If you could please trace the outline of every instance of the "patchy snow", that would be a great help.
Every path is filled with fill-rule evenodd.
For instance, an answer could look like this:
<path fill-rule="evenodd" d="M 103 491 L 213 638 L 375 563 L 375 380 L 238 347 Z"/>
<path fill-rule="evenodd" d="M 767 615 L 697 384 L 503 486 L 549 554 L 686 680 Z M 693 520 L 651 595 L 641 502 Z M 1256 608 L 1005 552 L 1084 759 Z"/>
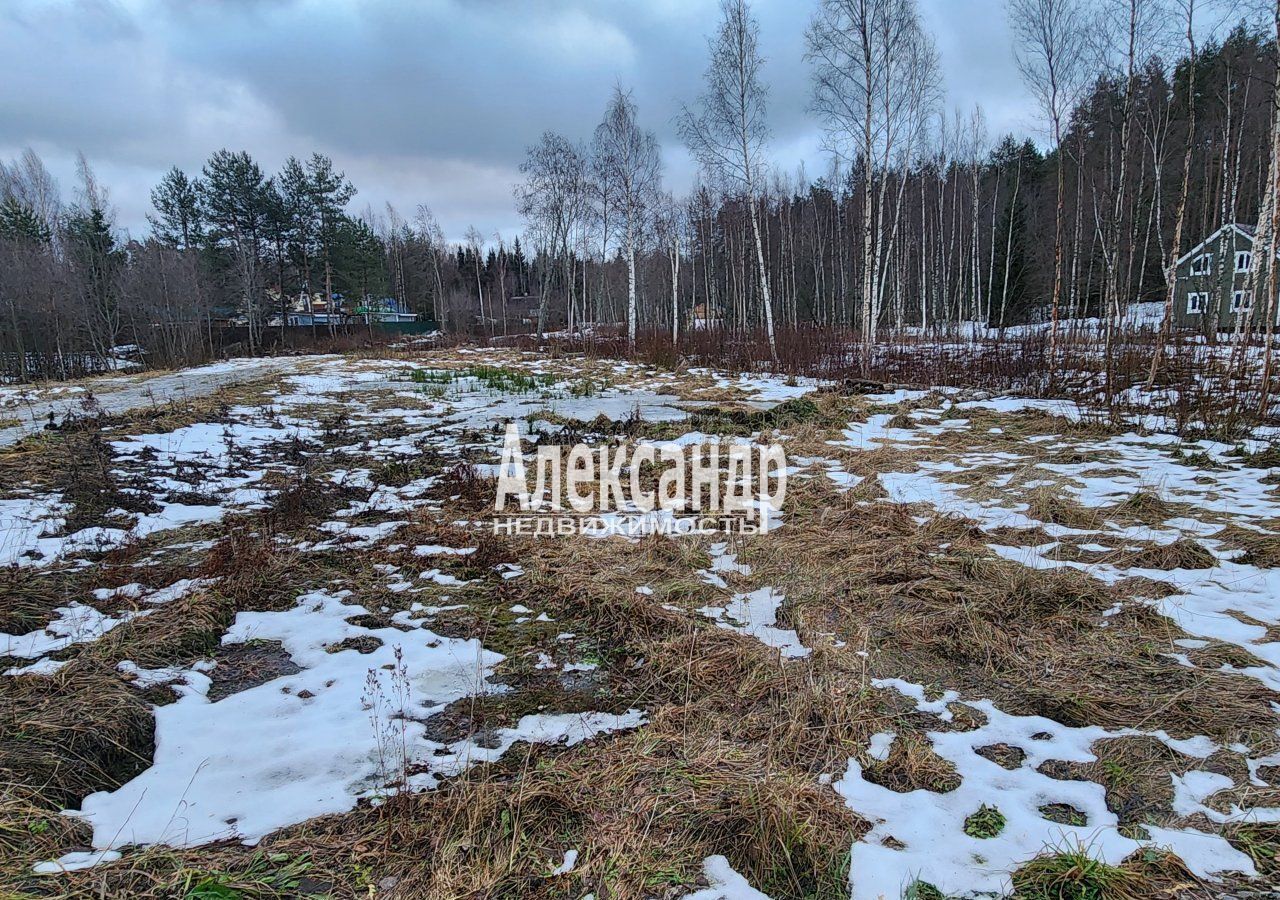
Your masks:
<path fill-rule="evenodd" d="M 186 597 L 216 583 L 217 579 L 209 578 L 189 578 L 180 580 L 166 587 L 155 591 L 145 596 L 144 602 L 153 605 L 160 605 L 167 604 Z"/>
<path fill-rule="evenodd" d="M 158 375 L 95 378 L 80 385 L 56 385 L 45 388 L 23 388 L 24 394 L 14 406 L 22 413 L 19 425 L 0 428 L 0 446 L 5 446 L 41 429 L 52 417 L 56 420 L 84 412 L 82 402 L 85 395 L 92 391 L 94 410 L 109 414 L 117 414 L 179 399 L 190 399 L 212 394 L 223 386 L 251 380 L 333 357 L 317 357 L 304 360 L 294 357 L 274 357 L 233 359 Z"/>
<path fill-rule="evenodd" d="M 565 851 L 562 862 L 549 873 L 549 876 L 553 877 L 567 874 L 573 870 L 576 864 L 579 854 L 578 849 L 570 849 Z"/>
<path fill-rule="evenodd" d="M 734 631 L 756 639 L 770 647 L 778 649 L 784 658 L 797 658 L 810 656 L 812 650 L 802 644 L 796 630 L 777 627 L 777 613 L 785 599 L 784 595 L 769 586 L 747 593 L 734 594 L 724 606 L 706 606 L 697 610 L 703 615 L 714 620 L 719 627 Z"/>
<path fill-rule="evenodd" d="M 968 452 L 946 460 L 920 460 L 913 471 L 879 473 L 877 477 L 892 502 L 928 505 L 941 513 L 971 518 L 983 531 L 1003 527 L 1041 529 L 1054 539 L 1094 535 L 1166 545 L 1186 537 L 1196 538 L 1218 561 L 1209 569 L 1149 569 L 1106 562 L 1081 562 L 1056 558 L 1056 542 L 1035 547 L 990 546 L 998 556 L 1035 568 L 1075 568 L 1111 584 L 1137 575 L 1173 585 L 1177 592 L 1155 602 L 1155 608 L 1194 637 L 1229 642 L 1247 651 L 1264 664 L 1230 670 L 1258 679 L 1274 690 L 1280 690 L 1280 643 L 1268 639 L 1268 626 L 1280 625 L 1280 571 L 1237 562 L 1211 539 L 1224 526 L 1195 517 L 1199 515 L 1227 516 L 1239 527 L 1266 533 L 1270 522 L 1280 517 L 1280 503 L 1266 480 L 1269 470 L 1242 466 L 1232 455 L 1234 446 L 1207 440 L 1184 443 L 1170 435 L 1128 433 L 1100 439 L 1065 440 L 1049 436 L 1050 449 L 1065 449 L 1082 462 L 1039 461 L 1015 452 Z M 1031 515 L 1024 494 L 1041 485 L 1054 485 L 1061 495 L 1091 509 L 1105 510 L 1142 492 L 1191 507 L 1195 514 L 1175 515 L 1157 526 L 1132 526 L 1103 519 L 1096 532 L 1042 521 Z M 867 423 L 850 425 L 844 444 L 857 447 L 927 447 L 936 425 L 907 430 L 886 428 L 887 416 L 873 416 Z M 984 404 L 1005 412 L 1031 408 L 1077 418 L 1068 407 L 1056 402 L 1000 398 L 956 404 L 960 407 Z M 975 500 L 967 482 L 946 480 L 957 473 L 983 470 L 983 487 L 995 488 Z M 1189 465 L 1169 452 L 1176 447 L 1202 454 L 1213 466 Z M 1110 550 L 1108 545 L 1085 540 L 1081 549 Z M 1024 477 L 1028 471 L 1043 472 L 1044 479 Z"/>
<path fill-rule="evenodd" d="M 1233 803 L 1228 812 L 1224 813 L 1205 805 L 1204 801 L 1222 791 L 1232 789 L 1235 785 L 1231 778 L 1223 774 L 1197 770 L 1192 770 L 1181 776 L 1171 773 L 1174 795 L 1172 806 L 1173 811 L 1180 816 L 1203 815 L 1211 821 L 1220 824 L 1245 822 L 1250 823 L 1280 823 L 1280 807 L 1267 808 L 1259 807 L 1244 809 Z M 1256 779 L 1256 767 L 1250 772 Z"/>
<path fill-rule="evenodd" d="M 851 809 L 873 821 L 873 828 L 853 846 L 850 876 L 853 900 L 895 897 L 917 877 L 949 895 L 1004 894 L 1010 890 L 1009 873 L 1048 847 L 1078 844 L 1113 865 L 1143 846 L 1170 846 L 1197 875 L 1210 879 L 1227 872 L 1255 873 L 1251 860 L 1219 837 L 1188 829 L 1151 829 L 1151 841 L 1136 841 L 1119 834 L 1117 817 L 1107 807 L 1104 787 L 1092 782 L 1055 779 L 1036 770 L 1045 761 L 1088 762 L 1097 760 L 1091 746 L 1099 740 L 1136 735 L 1153 737 L 1180 753 L 1204 759 L 1217 748 L 1208 739 L 1174 740 L 1165 733 L 1068 727 L 1045 717 L 1007 715 L 990 702 L 952 700 L 982 713 L 987 723 L 970 731 L 930 731 L 927 736 L 936 754 L 953 765 L 962 783 L 947 794 L 921 789 L 900 793 L 867 780 L 857 759 L 850 759 L 846 773 L 834 785 Z M 1007 822 L 997 835 L 983 839 L 964 834 L 965 820 L 986 804 L 996 806 Z M 1026 756 L 1018 767 L 1009 771 L 975 751 L 998 743 L 1021 749 Z M 1063 803 L 1085 816 L 1085 825 L 1059 824 L 1046 819 L 1040 808 Z M 923 687 L 896 680 L 875 685 L 904 692 L 925 709 Z"/>
<path fill-rule="evenodd" d="M 723 542 L 712 543 L 708 550 L 711 563 L 709 568 L 697 570 L 697 574 L 705 582 L 721 589 L 728 589 L 728 584 L 722 575 L 726 574 L 749 576 L 751 572 L 750 565 L 737 562 L 737 554 L 727 552 L 728 544 Z"/>
<path fill-rule="evenodd" d="M 117 665 L 118 671 L 127 676 L 135 687 L 144 690 L 151 687 L 168 684 L 178 681 L 184 681 L 191 670 L 178 666 L 174 666 L 151 669 L 142 668 L 132 661 L 124 660 Z"/>
<path fill-rule="evenodd" d="M 1081 409 L 1075 401 L 1060 399 L 1042 399 L 1011 396 L 999 396 L 987 399 L 966 401 L 955 403 L 955 408 L 964 410 L 983 409 L 1001 413 L 1011 413 L 1027 411 L 1036 411 L 1059 417 L 1071 422 L 1080 422 L 1083 417 Z"/>
<path fill-rule="evenodd" d="M 75 851 L 66 854 L 56 860 L 41 862 L 36 864 L 31 868 L 34 874 L 56 874 L 81 870 L 92 867 L 101 863 L 113 862 L 120 859 L 121 855 L 118 851 L 108 850 L 100 851 Z"/>
<path fill-rule="evenodd" d="M 845 440 L 840 442 L 831 442 L 837 446 L 841 446 L 856 450 L 870 450 L 892 445 L 915 444 L 922 442 L 927 438 L 915 430 L 896 427 L 889 427 L 887 423 L 896 416 L 891 413 L 871 415 L 865 423 L 851 423 L 844 432 Z"/>
<path fill-rule="evenodd" d="M 33 663 L 19 667 L 12 667 L 6 670 L 4 674 L 12 676 L 24 675 L 53 676 L 65 666 L 68 661 L 58 661 L 46 657 L 40 659 Z"/>
<path fill-rule="evenodd" d="M 92 642 L 118 626 L 147 612 L 122 612 L 116 617 L 106 615 L 92 607 L 73 601 L 67 605 L 54 610 L 55 617 L 45 628 L 22 635 L 11 635 L 0 632 L 0 656 L 9 656 L 28 659 L 35 659 L 76 644 Z"/>
<path fill-rule="evenodd" d="M 883 762 L 889 758 L 896 736 L 895 732 L 883 732 L 873 735 L 869 740 L 868 755 L 872 760 Z"/>
<path fill-rule="evenodd" d="M 703 866 L 705 876 L 710 886 L 704 889 L 687 894 L 680 900 L 771 900 L 768 896 L 753 888 L 746 879 L 733 869 L 726 857 L 718 854 L 705 858 Z"/>
<path fill-rule="evenodd" d="M 423 627 L 407 633 L 393 627 L 368 629 L 348 623 L 348 618 L 369 613 L 345 592 L 315 591 L 302 597 L 286 612 L 239 613 L 223 644 L 276 639 L 302 670 L 212 702 L 207 698 L 208 676 L 191 670 L 174 687 L 180 699 L 156 709 L 156 748 L 153 766 L 115 791 L 88 795 L 76 814 L 92 825 L 94 847 L 102 850 L 138 844 L 189 846 L 232 837 L 252 844 L 273 830 L 320 815 L 350 810 L 360 797 L 382 794 L 399 778 L 396 757 L 403 739 L 409 764 L 420 771 L 409 779 L 413 787 L 433 787 L 441 776 L 454 774 L 479 761 L 496 759 L 517 741 L 575 744 L 599 735 L 643 724 L 643 714 L 634 710 L 621 715 L 594 713 L 525 716 L 515 728 L 500 730 L 496 747 L 480 747 L 466 740 L 448 746 L 425 738 L 423 723 L 455 700 L 495 688 L 486 681 L 501 657 L 471 639 L 444 638 Z M 332 648 L 349 638 L 376 639 L 380 644 L 371 654 Z"/>
<path fill-rule="evenodd" d="M 414 555 L 419 556 L 444 555 L 452 555 L 463 556 L 475 553 L 477 549 L 476 547 L 461 548 L 456 548 L 439 545 L 418 545 L 413 550 Z"/>
<path fill-rule="evenodd" d="M 792 377 L 774 374 L 744 374 L 732 378 L 725 376 L 716 376 L 716 387 L 720 389 L 736 389 L 742 392 L 748 402 L 770 404 L 774 404 L 804 396 L 822 387 L 824 383 L 815 379 Z"/>
<path fill-rule="evenodd" d="M 395 627 L 365 628 L 346 621 L 369 611 L 347 593 L 316 591 L 285 612 L 240 614 L 224 641 L 278 640 L 301 670 L 210 703 L 207 664 L 149 670 L 121 661 L 120 673 L 139 688 L 168 683 L 180 699 L 157 709 L 154 766 L 118 790 L 85 797 L 80 814 L 91 822 L 97 851 L 42 864 L 49 872 L 88 864 L 128 843 L 194 844 L 227 837 L 253 842 L 274 829 L 398 790 L 398 742 L 407 745 L 412 789 L 426 789 L 478 762 L 495 760 L 520 740 L 573 744 L 645 723 L 641 711 L 531 715 L 491 736 L 494 741 L 439 743 L 425 738 L 425 723 L 453 700 L 504 689 L 489 679 L 501 657 L 474 640 L 441 637 L 423 625 L 453 605 L 413 606 L 390 616 Z M 1280 691 L 1280 642 L 1267 639 L 1280 622 L 1280 574 L 1235 559 L 1220 534 L 1223 520 L 1269 534 L 1280 508 L 1266 470 L 1242 467 L 1225 444 L 1153 434 L 1082 437 L 1064 425 L 1088 419 L 1089 409 L 1065 401 L 903 389 L 865 397 L 873 405 L 930 402 L 937 408 L 910 408 L 907 428 L 890 427 L 897 410 L 850 424 L 835 445 L 847 450 L 939 451 L 876 477 L 891 500 L 973 519 L 985 531 L 1004 526 L 1043 528 L 1054 542 L 1034 547 L 993 546 L 993 552 L 1032 567 L 1070 566 L 1111 584 L 1137 574 L 1167 582 L 1177 591 L 1151 605 L 1194 637 L 1175 643 L 1189 652 L 1221 640 L 1249 651 L 1259 664 L 1232 669 Z M 223 421 L 113 440 L 121 482 L 157 503 L 157 513 L 109 515 L 107 524 L 64 535 L 71 508 L 60 495 L 19 488 L 0 500 L 0 565 L 48 565 L 168 530 L 220 521 L 227 513 L 264 507 L 284 477 L 295 477 L 322 435 L 346 468 L 317 476 L 367 497 L 350 501 L 296 547 L 307 551 L 379 549 L 410 520 L 434 514 L 432 476 L 395 486 L 373 483 L 382 462 L 411 463 L 426 451 L 460 463 L 497 455 L 496 421 L 528 421 L 545 436 L 557 433 L 551 418 L 674 421 L 688 417 L 667 385 L 675 376 L 647 373 L 641 387 L 608 386 L 587 397 L 573 397 L 565 381 L 513 396 L 464 378 L 429 393 L 406 382 L 401 361 L 318 358 L 281 364 L 292 372 L 266 408 L 235 407 Z M 1066 727 L 1047 719 L 1006 715 L 989 704 L 893 678 L 871 682 L 911 697 L 919 710 L 950 722 L 956 703 L 981 712 L 988 722 L 972 732 L 928 732 L 934 751 L 955 766 L 963 784 L 950 794 L 891 792 L 866 780 L 862 766 L 885 762 L 900 748 L 894 731 L 876 733 L 834 786 L 854 810 L 877 824 L 853 849 L 853 898 L 894 897 L 916 874 L 951 893 L 1006 890 L 1009 871 L 1047 847 L 1078 840 L 1111 862 L 1145 844 L 1169 846 L 1203 877 L 1253 867 L 1219 837 L 1189 829 L 1148 827 L 1149 843 L 1122 838 L 1097 783 L 1057 781 L 1034 771 L 1040 760 L 1092 761 L 1095 742 L 1141 733 L 1199 760 L 1216 749 L 1204 737 L 1178 741 L 1161 732 Z M 698 612 L 793 659 L 810 655 L 797 633 L 777 624 L 785 597 L 773 587 L 740 584 L 753 570 L 720 542 L 697 575 L 725 595 Z M 71 602 L 41 631 L 0 637 L 8 655 L 35 661 L 7 669 L 6 675 L 53 675 L 63 665 L 46 654 L 101 636 L 139 612 L 105 613 Z M 1098 510 L 1148 490 L 1188 508 L 1151 527 L 1107 521 L 1091 532 L 1037 521 L 1025 492 L 1044 487 Z M 1218 561 L 1211 569 L 1165 571 L 1057 559 L 1058 540 L 1101 554 L 1134 542 L 1164 544 L 1194 536 Z M 1194 769 L 1174 778 L 1174 812 L 1219 822 L 1280 820 L 1280 810 L 1225 808 L 1212 797 L 1235 785 L 1228 776 Z M 762 406 L 804 395 L 820 384 L 754 374 L 715 382 Z M 164 604 L 209 586 L 193 576 L 153 591 L 139 583 L 94 592 L 99 603 Z M 980 413 L 1039 412 L 1062 418 L 1062 434 L 1013 439 L 1014 429 L 989 428 Z M 378 564 L 389 591 L 431 591 L 469 583 L 445 572 Z M 702 900 L 764 897 L 718 856 L 704 863 L 710 888 L 688 896 Z M 1008 821 L 1000 835 L 985 841 L 963 835 L 964 819 L 985 802 L 997 805 Z M 475 553 L 475 546 L 395 545 L 430 566 Z M 802 465 L 846 490 L 864 479 L 818 455 Z M 1025 763 L 1008 772 L 975 752 L 991 742 L 1023 749 Z M 671 511 L 647 515 L 629 535 L 682 533 Z M 1047 821 L 1038 808 L 1061 801 L 1088 816 L 1086 827 Z M 590 672 L 596 665 L 538 653 L 536 669 Z M 350 436 L 334 441 L 316 419 L 321 409 L 340 413 Z M 381 644 L 369 655 L 336 646 L 351 638 L 374 638 Z M 1254 786 L 1275 755 L 1245 758 Z M 603 519 L 598 536 L 620 533 L 624 515 Z M 512 562 L 495 567 L 500 579 L 519 578 L 525 568 Z M 571 849 L 552 875 L 573 871 L 578 855 Z M 1187 465 L 1175 452 L 1202 454 L 1211 465 Z M 968 453 L 953 450 L 968 432 L 981 446 Z M 502 355 L 480 350 L 473 358 L 501 365 Z M 675 443 L 703 443 L 716 439 L 692 432 Z M 628 379 L 642 370 L 620 363 L 617 374 Z M 520 622 L 549 620 L 522 607 Z M 1192 665 L 1192 653 L 1171 653 L 1178 665 Z"/>

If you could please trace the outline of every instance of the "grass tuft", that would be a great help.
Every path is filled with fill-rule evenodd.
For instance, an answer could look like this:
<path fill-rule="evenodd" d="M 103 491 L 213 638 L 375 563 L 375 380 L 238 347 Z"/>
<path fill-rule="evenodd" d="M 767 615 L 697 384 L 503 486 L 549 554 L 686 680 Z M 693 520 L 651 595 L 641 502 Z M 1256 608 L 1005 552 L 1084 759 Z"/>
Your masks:
<path fill-rule="evenodd" d="M 965 835 L 979 839 L 988 839 L 998 836 L 1006 826 L 1006 818 L 997 807 L 984 804 L 980 806 L 979 810 L 966 818 L 963 827 Z"/>
<path fill-rule="evenodd" d="M 1039 856 L 1027 863 L 1013 874 L 1012 880 L 1017 900 L 1141 900 L 1150 896 L 1141 877 L 1134 872 L 1123 867 L 1109 865 L 1091 856 L 1085 846 L 1078 846 Z"/>

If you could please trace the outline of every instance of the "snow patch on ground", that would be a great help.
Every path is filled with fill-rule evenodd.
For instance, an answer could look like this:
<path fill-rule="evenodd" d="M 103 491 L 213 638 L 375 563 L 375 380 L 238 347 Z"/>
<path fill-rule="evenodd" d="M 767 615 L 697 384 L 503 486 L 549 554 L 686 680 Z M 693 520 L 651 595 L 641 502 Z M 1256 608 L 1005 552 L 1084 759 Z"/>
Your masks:
<path fill-rule="evenodd" d="M 967 896 L 981 892 L 1008 893 L 1010 872 L 1048 847 L 1086 845 L 1095 856 L 1115 865 L 1143 845 L 1170 846 L 1197 875 L 1211 879 L 1225 872 L 1255 873 L 1252 861 L 1221 838 L 1190 829 L 1153 829 L 1151 841 L 1136 841 L 1119 834 L 1117 817 L 1107 808 L 1104 787 L 1093 782 L 1058 780 L 1036 770 L 1045 761 L 1090 762 L 1097 759 L 1091 748 L 1097 740 L 1142 734 L 1153 737 L 1181 753 L 1204 759 L 1217 748 L 1208 739 L 1174 740 L 1162 732 L 1109 731 L 1100 727 L 1072 728 L 1040 716 L 1015 716 L 1000 711 L 989 701 L 958 701 L 984 715 L 987 724 L 969 731 L 928 732 L 934 752 L 954 766 L 962 784 L 946 794 L 923 789 L 900 793 L 867 780 L 857 759 L 850 759 L 846 773 L 833 785 L 852 810 L 876 823 L 852 849 L 850 879 L 854 900 L 896 897 L 917 877 L 949 895 Z M 965 821 L 985 804 L 998 807 L 1006 825 L 993 838 L 972 837 L 965 833 Z M 1009 771 L 975 751 L 998 743 L 1021 749 L 1026 756 L 1018 767 Z M 1066 804 L 1087 817 L 1086 825 L 1057 824 L 1046 818 L 1040 809 L 1051 804 Z M 923 703 L 923 688 L 898 681 L 878 683 L 877 687 L 898 689 Z"/>
<path fill-rule="evenodd" d="M 35 659 L 76 644 L 92 642 L 118 626 L 147 612 L 122 612 L 116 617 L 106 615 L 92 607 L 73 601 L 66 606 L 54 610 L 55 617 L 45 628 L 22 635 L 0 634 L 0 656 L 9 656 L 27 659 Z"/>
<path fill-rule="evenodd" d="M 594 713 L 525 716 L 515 728 L 499 731 L 496 747 L 482 747 L 465 740 L 448 746 L 424 737 L 424 722 L 457 699 L 497 689 L 486 682 L 502 655 L 485 650 L 477 640 L 445 638 L 423 627 L 407 633 L 393 627 L 368 629 L 348 623 L 348 618 L 369 613 L 345 592 L 316 591 L 300 597 L 293 609 L 283 612 L 240 613 L 222 643 L 276 640 L 303 670 L 210 702 L 208 675 L 190 670 L 174 688 L 180 699 L 156 709 L 156 748 L 153 766 L 117 790 L 88 795 L 77 813 L 93 827 L 93 846 L 101 851 L 139 843 L 190 846 L 231 837 L 251 844 L 278 828 L 324 814 L 350 810 L 360 797 L 384 794 L 399 779 L 397 755 L 404 744 L 408 764 L 422 771 L 410 777 L 410 787 L 427 788 L 475 763 L 496 759 L 517 741 L 575 744 L 602 734 L 643 725 L 643 715 L 636 709 L 621 715 Z M 350 638 L 376 639 L 380 645 L 370 654 L 335 647 Z"/>
<path fill-rule="evenodd" d="M 705 858 L 703 866 L 704 874 L 710 886 L 704 889 L 687 894 L 680 900 L 771 900 L 768 896 L 753 888 L 746 879 L 733 869 L 726 857 L 718 854 Z"/>

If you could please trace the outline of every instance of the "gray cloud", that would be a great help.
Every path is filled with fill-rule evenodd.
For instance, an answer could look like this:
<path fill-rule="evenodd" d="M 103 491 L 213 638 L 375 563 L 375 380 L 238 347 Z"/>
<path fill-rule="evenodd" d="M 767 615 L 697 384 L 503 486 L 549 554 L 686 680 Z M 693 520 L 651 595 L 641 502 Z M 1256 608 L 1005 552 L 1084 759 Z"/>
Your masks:
<path fill-rule="evenodd" d="M 32 144 L 67 185 L 76 150 L 83 150 L 113 191 L 122 226 L 144 232 L 150 185 L 173 163 L 195 171 L 210 152 L 223 146 L 251 151 L 268 169 L 314 149 L 331 154 L 360 189 L 354 208 L 394 201 L 406 214 L 423 201 L 431 205 L 452 237 L 474 224 L 487 233 L 520 229 L 509 196 L 524 149 L 546 128 L 587 140 L 615 82 L 634 89 L 644 124 L 657 132 L 666 150 L 668 181 L 678 190 L 691 184 L 694 172 L 671 127 L 680 103 L 696 96 L 705 59 L 705 39 L 718 17 L 716 0 L 220 0 L 10 0 L 0 19 L 0 155 Z M 1030 124 L 1029 108 L 1011 59 L 1001 0 L 923 0 L 922 7 L 942 50 L 951 102 L 967 108 L 981 99 L 994 133 Z M 823 167 L 815 125 L 806 114 L 808 78 L 802 56 L 811 3 L 794 0 L 757 0 L 778 165 L 791 172 L 802 160 L 812 173 Z"/>

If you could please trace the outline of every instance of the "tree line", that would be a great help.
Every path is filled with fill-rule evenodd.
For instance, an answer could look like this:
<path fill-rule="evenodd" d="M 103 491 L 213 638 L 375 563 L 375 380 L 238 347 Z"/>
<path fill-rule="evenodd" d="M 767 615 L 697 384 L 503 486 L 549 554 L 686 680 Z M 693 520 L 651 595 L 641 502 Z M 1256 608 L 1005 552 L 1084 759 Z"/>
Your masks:
<path fill-rule="evenodd" d="M 624 304 L 607 271 L 620 259 L 639 272 L 639 320 L 678 332 L 694 309 L 728 328 L 760 328 L 772 345 L 774 324 L 855 327 L 868 352 L 879 331 L 979 323 L 994 329 L 1035 319 L 1052 322 L 1051 340 L 1057 341 L 1059 321 L 1099 316 L 1112 327 L 1135 299 L 1172 305 L 1175 260 L 1227 221 L 1258 226 L 1263 242 L 1274 217 L 1280 118 L 1276 115 L 1280 12 L 1265 0 L 1218 34 L 1223 9 L 1203 0 L 1009 0 L 1007 11 L 1020 71 L 1041 113 L 1048 149 L 1023 136 L 990 134 L 982 108 L 947 110 L 936 48 L 913 0 L 820 0 L 807 31 L 805 60 L 813 81 L 809 111 L 823 131 L 829 161 L 821 174 L 785 168 L 769 155 L 767 71 L 758 51 L 759 28 L 745 0 L 723 0 L 720 28 L 710 37 L 703 92 L 677 116 L 677 130 L 700 165 L 701 180 L 686 197 L 674 198 L 650 175 L 637 208 L 616 168 L 604 163 L 602 139 L 620 120 L 642 137 L 634 105 L 620 86 L 591 142 L 547 132 L 528 152 L 516 197 L 538 255 L 559 260 L 544 272 L 543 297 L 565 310 L 569 321 L 633 322 L 630 273 Z M 1259 325 L 1274 318 L 1273 254 L 1255 253 L 1254 288 L 1272 300 L 1257 304 Z"/>
<path fill-rule="evenodd" d="M 156 362 L 179 363 L 215 352 L 218 323 L 241 322 L 252 350 L 300 298 L 392 298 L 450 331 L 492 337 L 526 331 L 616 326 L 633 342 L 639 329 L 757 329 L 773 350 L 776 329 L 812 326 L 856 329 L 865 353 L 884 330 L 947 328 L 973 322 L 997 329 L 1035 319 L 1053 323 L 1100 316 L 1111 331 L 1130 300 L 1173 302 L 1173 264 L 1179 254 L 1227 221 L 1256 224 L 1261 245 L 1274 247 L 1280 119 L 1276 114 L 1280 17 L 1274 2 L 1216 34 L 1211 0 L 1008 0 L 1007 11 L 1021 73 L 1040 110 L 1047 150 L 1023 136 L 989 134 L 983 110 L 947 110 L 937 50 L 913 0 L 818 0 L 807 29 L 804 60 L 812 82 L 809 112 L 822 131 L 828 161 L 818 174 L 775 158 L 767 121 L 769 61 L 760 54 L 760 29 L 746 0 L 723 0 L 700 89 L 691 92 L 672 124 L 698 164 L 699 180 L 684 197 L 664 189 L 661 147 L 626 86 L 617 85 L 595 130 L 583 135 L 544 134 L 527 151 L 513 196 L 526 230 L 512 241 L 471 228 L 462 241 L 448 241 L 427 205 L 350 213 L 356 189 L 325 155 L 289 159 L 278 173 L 266 173 L 248 153 L 218 150 L 197 173 L 173 168 L 152 191 L 151 235 L 129 240 L 116 226 L 109 197 L 82 158 L 73 198 L 64 206 L 57 184 L 31 150 L 0 169 L 0 351 L 11 376 L 63 375 L 108 364 L 121 344 L 142 343 Z M 1274 254 L 1254 253 L 1253 283 L 1260 296 L 1275 298 Z M 1275 320 L 1270 299 L 1254 304 L 1261 328 Z"/>

